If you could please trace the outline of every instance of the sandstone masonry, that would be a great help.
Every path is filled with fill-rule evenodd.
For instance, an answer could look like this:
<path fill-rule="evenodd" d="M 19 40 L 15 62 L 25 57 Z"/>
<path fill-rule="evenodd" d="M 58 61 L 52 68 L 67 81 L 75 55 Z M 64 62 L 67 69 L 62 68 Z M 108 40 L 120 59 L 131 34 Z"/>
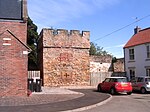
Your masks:
<path fill-rule="evenodd" d="M 112 56 L 108 56 L 110 55 L 106 56 L 90 56 L 90 70 L 91 74 L 93 72 L 102 72 L 100 73 L 105 72 L 112 72 Z"/>
<path fill-rule="evenodd" d="M 115 60 L 117 61 L 114 63 L 114 72 L 125 72 L 124 69 L 124 58 L 120 58 Z"/>
<path fill-rule="evenodd" d="M 43 80 L 43 85 L 46 86 L 59 86 L 78 85 L 89 85 L 90 76 L 89 71 L 89 64 L 90 66 L 89 59 L 89 52 L 90 44 L 89 40 L 90 36 L 90 32 L 86 31 L 83 31 L 82 34 L 77 30 L 72 30 L 69 32 L 68 30 L 60 29 L 56 30 L 52 29 L 43 29 L 40 34 L 40 38 L 38 43 L 39 61 L 39 66 L 41 73 L 41 77 Z"/>

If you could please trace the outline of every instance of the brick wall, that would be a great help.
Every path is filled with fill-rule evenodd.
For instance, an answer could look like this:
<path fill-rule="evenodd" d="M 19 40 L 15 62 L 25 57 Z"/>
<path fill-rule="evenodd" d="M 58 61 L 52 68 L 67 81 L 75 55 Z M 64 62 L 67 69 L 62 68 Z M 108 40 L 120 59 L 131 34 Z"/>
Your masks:
<path fill-rule="evenodd" d="M 77 30 L 72 30 L 69 32 L 66 30 L 61 29 L 59 30 L 47 29 L 43 29 L 40 35 L 39 46 L 39 63 L 42 75 L 44 86 L 59 86 L 78 85 L 89 85 L 90 78 L 89 69 L 89 52 L 90 44 L 89 39 L 90 33 L 86 31 L 83 31 L 82 34 Z"/>
<path fill-rule="evenodd" d="M 9 96 L 20 95 L 25 96 L 27 93 L 27 61 L 28 57 L 26 53 L 23 51 L 27 51 L 27 48 L 18 41 L 14 36 L 10 34 L 7 30 L 11 31 L 21 42 L 26 43 L 27 26 L 26 23 L 16 21 L 12 21 L 2 22 L 1 20 L 0 25 L 0 97 L 5 96 Z"/>

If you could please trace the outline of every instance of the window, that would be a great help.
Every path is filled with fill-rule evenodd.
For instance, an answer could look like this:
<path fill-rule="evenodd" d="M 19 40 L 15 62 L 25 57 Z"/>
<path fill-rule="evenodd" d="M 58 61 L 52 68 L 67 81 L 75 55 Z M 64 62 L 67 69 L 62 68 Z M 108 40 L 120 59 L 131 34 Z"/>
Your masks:
<path fill-rule="evenodd" d="M 104 82 L 109 82 L 110 80 L 108 77 L 107 80 L 106 78 Z"/>
<path fill-rule="evenodd" d="M 150 82 L 150 78 L 145 78 L 145 82 Z"/>
<path fill-rule="evenodd" d="M 149 76 L 150 76 L 150 68 L 146 68 L 146 75 Z"/>
<path fill-rule="evenodd" d="M 127 79 L 125 78 L 119 78 L 118 77 L 117 82 L 127 82 Z"/>
<path fill-rule="evenodd" d="M 132 48 L 133 49 L 129 49 L 129 58 L 130 60 L 134 60 L 134 49 Z"/>
<path fill-rule="evenodd" d="M 117 82 L 117 79 L 112 78 L 111 77 L 110 82 Z"/>
<path fill-rule="evenodd" d="M 134 69 L 130 69 L 129 71 L 130 75 L 130 80 L 134 79 L 135 77 L 135 70 Z"/>
<path fill-rule="evenodd" d="M 139 77 L 137 80 L 137 82 L 143 82 L 144 80 L 144 78 Z"/>
<path fill-rule="evenodd" d="M 147 58 L 150 58 L 150 45 L 147 45 L 146 48 L 147 54 Z"/>

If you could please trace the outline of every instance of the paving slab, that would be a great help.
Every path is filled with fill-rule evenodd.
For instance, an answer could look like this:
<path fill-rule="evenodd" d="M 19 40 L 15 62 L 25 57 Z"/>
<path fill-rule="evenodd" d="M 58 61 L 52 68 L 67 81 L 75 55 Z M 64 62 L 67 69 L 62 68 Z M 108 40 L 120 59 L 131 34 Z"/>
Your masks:
<path fill-rule="evenodd" d="M 92 105 L 96 105 L 96 104 L 104 101 L 110 97 L 110 95 L 103 93 L 96 92 L 95 90 L 91 89 L 76 89 L 72 90 L 68 90 L 72 93 L 72 94 L 34 94 L 30 97 L 22 100 L 25 103 L 21 105 L 17 105 L 20 103 L 17 103 L 22 101 L 20 99 L 16 100 L 14 99 L 13 98 L 14 102 L 11 102 L 7 100 L 4 101 L 2 106 L 1 104 L 0 108 L 0 112 L 53 112 L 68 111 L 68 110 L 71 112 L 71 110 L 77 109 L 90 106 Z M 35 104 L 37 103 L 35 102 L 40 102 L 41 101 L 42 103 Z M 39 98 L 36 99 L 37 96 L 42 98 L 37 99 Z M 2 103 L 2 101 L 0 98 L 0 103 Z M 6 105 L 9 103 L 13 105 Z M 34 104 L 30 104 L 31 101 Z M 48 100 L 43 100 L 44 98 Z M 79 93 L 77 94 L 73 94 L 74 93 Z M 70 91 L 75 91 L 73 92 Z M 4 103 L 4 102 L 5 102 L 5 106 Z M 63 92 L 62 90 L 61 92 Z M 49 99 L 49 103 L 48 101 Z"/>

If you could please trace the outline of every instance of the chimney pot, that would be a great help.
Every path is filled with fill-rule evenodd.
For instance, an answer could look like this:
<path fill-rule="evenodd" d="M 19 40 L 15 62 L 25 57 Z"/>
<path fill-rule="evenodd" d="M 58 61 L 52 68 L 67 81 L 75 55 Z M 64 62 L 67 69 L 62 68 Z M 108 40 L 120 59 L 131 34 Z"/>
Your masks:
<path fill-rule="evenodd" d="M 136 28 L 134 30 L 134 34 L 136 34 L 142 29 L 140 27 L 136 26 Z"/>

